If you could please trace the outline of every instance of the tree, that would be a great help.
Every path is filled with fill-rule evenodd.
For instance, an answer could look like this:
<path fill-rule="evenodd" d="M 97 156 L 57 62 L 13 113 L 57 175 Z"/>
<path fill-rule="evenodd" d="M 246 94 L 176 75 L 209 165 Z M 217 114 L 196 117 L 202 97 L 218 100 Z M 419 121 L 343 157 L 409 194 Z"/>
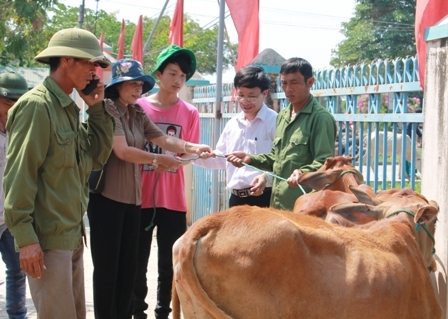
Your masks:
<path fill-rule="evenodd" d="M 34 61 L 34 57 L 45 48 L 52 35 L 59 30 L 78 26 L 79 8 L 66 6 L 55 1 L 33 1 L 46 10 L 41 11 L 35 6 L 31 6 L 37 11 L 32 14 L 28 13 L 27 18 L 19 18 L 19 10 L 7 0 L 0 0 L 0 3 L 5 3 L 5 9 L 0 14 L 3 20 L 10 21 L 0 25 L 0 30 L 5 34 L 6 42 L 0 44 L 0 51 L 3 57 L 0 63 L 4 65 L 15 66 L 42 66 Z M 204 30 L 197 21 L 193 21 L 186 13 L 184 19 L 184 46 L 194 51 L 197 58 L 197 70 L 202 73 L 212 73 L 216 72 L 218 29 L 216 25 Z M 103 10 L 96 11 L 86 8 L 84 12 L 84 19 L 83 28 L 89 30 L 98 37 L 104 30 L 104 42 L 112 47 L 112 56 L 116 56 L 118 51 L 117 46 L 121 25 L 121 20 L 117 19 L 116 12 L 108 13 Z M 158 54 L 168 45 L 170 17 L 163 15 L 145 54 L 144 68 L 146 73 L 150 73 L 155 65 Z M 126 28 L 125 41 L 125 57 L 131 57 L 132 53 L 130 48 L 136 24 L 130 21 L 125 21 Z M 157 19 L 144 17 L 143 24 L 143 40 L 145 44 L 153 28 Z M 223 64 L 225 68 L 231 66 L 231 52 L 226 45 Z M 23 20 L 23 24 L 12 27 L 17 18 Z M 29 0 L 12 1 L 17 5 L 30 2 Z M 237 44 L 232 44 L 233 50 L 236 50 Z"/>
<path fill-rule="evenodd" d="M 17 65 L 19 66 L 26 65 L 32 55 L 29 53 L 36 49 L 36 42 L 30 39 L 38 39 L 40 35 L 47 18 L 46 14 L 46 10 L 54 5 L 56 1 L 50 0 L 37 0 L 33 1 L 23 0 L 0 0 L 0 32 L 3 41 L 0 42 L 0 64 L 5 65 Z"/>
<path fill-rule="evenodd" d="M 414 29 L 415 11 L 416 7 L 415 0 L 357 0 L 354 16 L 348 22 L 342 23 L 341 33 L 345 35 L 346 39 L 339 43 L 336 49 L 333 50 L 330 64 L 336 67 L 341 67 L 345 65 L 354 65 L 364 63 L 369 63 L 374 60 L 381 59 L 411 56 L 416 55 Z"/>

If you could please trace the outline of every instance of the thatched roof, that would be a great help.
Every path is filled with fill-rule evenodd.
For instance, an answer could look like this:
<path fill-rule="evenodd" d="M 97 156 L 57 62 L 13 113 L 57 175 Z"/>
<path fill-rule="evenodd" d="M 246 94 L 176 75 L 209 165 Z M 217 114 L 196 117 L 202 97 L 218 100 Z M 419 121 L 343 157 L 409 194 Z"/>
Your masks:
<path fill-rule="evenodd" d="M 286 59 L 284 58 L 278 53 L 274 50 L 269 48 L 268 49 L 264 49 L 249 65 L 257 66 L 261 67 L 268 73 L 278 73 L 282 64 Z"/>

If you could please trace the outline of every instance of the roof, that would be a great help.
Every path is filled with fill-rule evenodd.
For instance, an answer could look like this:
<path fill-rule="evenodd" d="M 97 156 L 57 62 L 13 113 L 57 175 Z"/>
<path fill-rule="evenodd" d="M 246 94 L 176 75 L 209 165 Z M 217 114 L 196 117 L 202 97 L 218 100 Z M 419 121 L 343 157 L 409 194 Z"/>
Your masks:
<path fill-rule="evenodd" d="M 262 67 L 267 73 L 279 73 L 280 71 L 281 66 L 286 59 L 284 58 L 278 53 L 275 50 L 268 48 L 264 50 L 260 53 L 259 53 L 257 57 L 249 63 L 249 65 Z"/>

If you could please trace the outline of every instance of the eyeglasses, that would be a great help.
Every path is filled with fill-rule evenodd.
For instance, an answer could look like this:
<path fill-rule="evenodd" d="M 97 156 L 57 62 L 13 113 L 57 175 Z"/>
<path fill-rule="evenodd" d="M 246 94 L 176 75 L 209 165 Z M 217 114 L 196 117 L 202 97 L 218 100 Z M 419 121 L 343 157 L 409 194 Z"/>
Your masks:
<path fill-rule="evenodd" d="M 260 96 L 256 97 L 245 97 L 237 96 L 236 99 L 238 102 L 242 102 L 244 101 L 248 103 L 253 103 L 257 102 L 257 101 L 259 98 L 262 94 L 260 94 Z"/>

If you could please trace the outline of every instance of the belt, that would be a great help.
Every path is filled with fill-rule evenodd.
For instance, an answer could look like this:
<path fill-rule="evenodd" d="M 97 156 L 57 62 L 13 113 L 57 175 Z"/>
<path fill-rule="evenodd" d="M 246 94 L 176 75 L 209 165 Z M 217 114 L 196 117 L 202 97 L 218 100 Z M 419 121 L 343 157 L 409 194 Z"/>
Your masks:
<path fill-rule="evenodd" d="M 232 194 L 241 198 L 243 198 L 251 196 L 250 191 L 251 188 L 248 188 L 244 189 L 232 189 Z M 265 191 L 267 191 L 271 190 L 271 187 L 267 188 L 265 188 Z"/>
<path fill-rule="evenodd" d="M 250 188 L 245 188 L 247 189 L 233 189 L 232 192 L 233 195 L 243 198 L 251 196 L 250 193 Z"/>

